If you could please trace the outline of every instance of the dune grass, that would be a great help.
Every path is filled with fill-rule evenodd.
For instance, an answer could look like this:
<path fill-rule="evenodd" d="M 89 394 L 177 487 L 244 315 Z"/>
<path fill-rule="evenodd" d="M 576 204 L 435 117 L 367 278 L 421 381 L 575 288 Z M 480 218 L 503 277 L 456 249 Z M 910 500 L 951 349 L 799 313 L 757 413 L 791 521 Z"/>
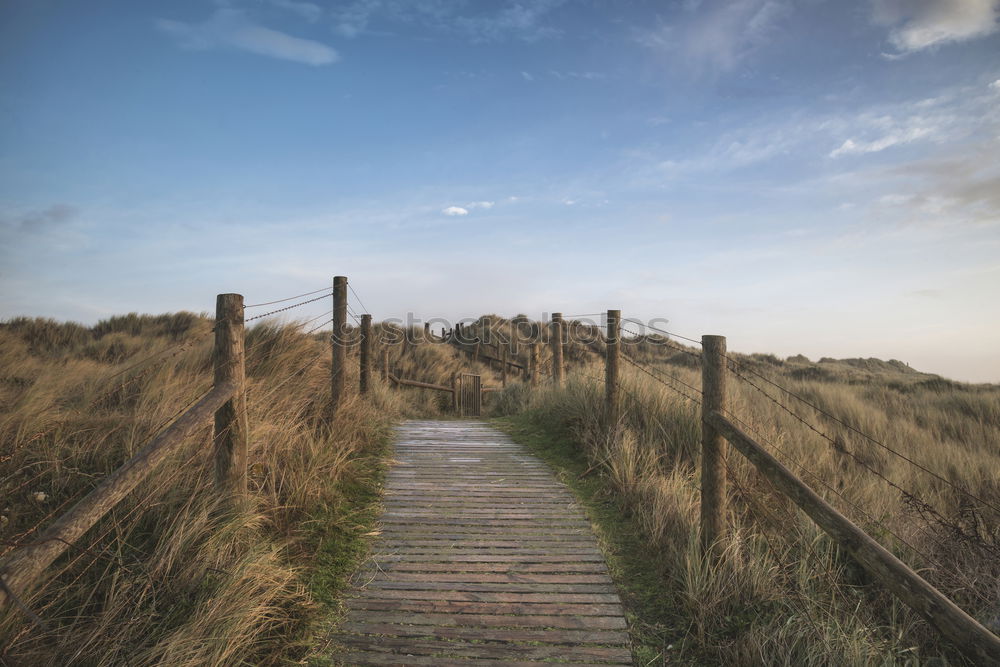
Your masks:
<path fill-rule="evenodd" d="M 53 566 L 48 584 L 26 601 L 45 626 L 9 609 L 0 619 L 0 659 L 11 664 L 153 665 L 287 664 L 320 656 L 346 579 L 362 559 L 377 516 L 391 423 L 405 417 L 451 417 L 450 394 L 421 389 L 391 387 L 377 379 L 369 397 L 358 399 L 356 349 L 351 352 L 347 384 L 353 389 L 332 426 L 323 420 L 330 389 L 329 344 L 322 335 L 264 321 L 247 333 L 247 371 L 251 431 L 250 498 L 238 508 L 220 506 L 212 492 L 211 425 L 206 423 L 178 456 L 126 499 Z M 697 549 L 700 416 L 692 401 L 625 364 L 621 420 L 609 430 L 603 411 L 603 342 L 574 338 L 566 349 L 568 381 L 558 390 L 545 380 L 533 388 L 511 373 L 507 389 L 490 395 L 485 404 L 494 415 L 513 415 L 510 427 L 559 469 L 590 505 L 627 603 L 638 663 L 835 665 L 964 663 L 960 654 L 887 594 L 735 454 L 731 457 L 729 533 L 720 562 L 707 563 Z M 0 538 L 4 552 L 25 541 L 85 494 L 211 385 L 211 319 L 182 314 L 115 317 L 92 327 L 22 317 L 0 325 L 0 436 L 4 445 L 0 456 Z M 834 438 L 829 443 L 750 386 L 732 382 L 730 409 L 782 459 L 839 508 L 995 631 L 1000 625 L 1000 534 L 996 512 L 777 391 L 770 393 Z M 1000 506 L 1000 387 L 966 385 L 915 372 L 899 362 L 810 360 L 753 355 L 738 360 L 929 468 L 991 505 Z M 480 372 L 486 386 L 500 387 L 500 374 L 450 345 L 377 324 L 376 366 L 386 345 L 394 375 L 447 386 L 455 372 Z M 633 341 L 627 351 L 655 374 L 668 373 L 697 388 L 701 377 L 693 354 L 647 341 Z M 488 315 L 468 328 L 478 334 L 510 322 Z M 519 316 L 511 324 L 526 333 L 539 326 Z M 547 377 L 549 349 L 541 345 L 539 360 Z M 873 472 L 914 494 L 902 495 Z"/>
<path fill-rule="evenodd" d="M 221 506 L 212 491 L 211 424 L 205 423 L 178 454 L 124 500 L 51 567 L 47 584 L 25 601 L 45 626 L 9 609 L 0 620 L 2 661 L 12 664 L 53 665 L 169 664 L 174 665 L 272 664 L 301 658 L 309 652 L 314 621 L 323 616 L 338 581 L 347 577 L 362 546 L 363 522 L 355 514 L 370 505 L 379 488 L 377 462 L 383 459 L 392 421 L 419 408 L 377 382 L 370 398 L 360 401 L 353 390 L 331 425 L 323 420 L 330 393 L 330 345 L 321 335 L 305 336 L 296 327 L 264 323 L 250 330 L 246 340 L 250 434 L 249 499 L 238 507 Z M 21 318 L 0 326 L 0 404 L 0 435 L 4 444 L 0 466 L 3 553 L 28 540 L 95 486 L 212 384 L 210 319 L 185 313 L 169 316 L 122 316 L 91 327 Z M 357 384 L 356 358 L 351 360 L 348 383 L 352 390 Z M 152 357 L 150 361 L 119 375 L 135 361 Z"/>
<path fill-rule="evenodd" d="M 612 499 L 642 537 L 648 570 L 661 573 L 667 607 L 638 605 L 642 628 L 662 628 L 662 636 L 634 632 L 640 664 L 786 664 L 791 665 L 964 664 L 965 659 L 913 613 L 898 603 L 733 451 L 729 459 L 730 509 L 723 558 L 717 563 L 706 562 L 698 548 L 700 413 L 693 401 L 624 363 L 621 420 L 609 430 L 604 413 L 603 367 L 595 355 L 572 368 L 564 388 L 512 389 L 496 399 L 521 427 L 550 442 L 572 442 L 576 469 L 582 467 L 601 487 L 588 493 Z M 730 408 L 775 454 L 840 509 L 995 632 L 1000 628 L 1000 518 L 989 505 L 1000 506 L 1000 450 L 1000 387 L 964 385 L 913 372 L 897 362 L 779 360 L 763 355 L 739 358 L 744 372 L 752 368 L 986 501 L 981 503 L 783 395 L 781 401 L 835 439 L 832 445 L 747 384 L 731 381 Z M 697 399 L 697 393 L 665 377 L 666 372 L 697 389 L 701 373 L 690 355 L 639 343 L 627 352 L 680 390 Z M 880 475 L 914 495 L 906 496 L 885 482 Z"/>

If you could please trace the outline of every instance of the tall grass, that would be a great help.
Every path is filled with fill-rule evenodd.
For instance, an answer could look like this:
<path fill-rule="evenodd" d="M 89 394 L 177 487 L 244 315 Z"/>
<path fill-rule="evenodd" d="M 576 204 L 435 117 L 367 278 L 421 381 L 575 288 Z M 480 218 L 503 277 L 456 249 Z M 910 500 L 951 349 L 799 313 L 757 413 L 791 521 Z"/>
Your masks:
<path fill-rule="evenodd" d="M 238 507 L 220 505 L 212 488 L 211 423 L 204 424 L 179 453 L 125 499 L 52 566 L 47 584 L 25 600 L 43 625 L 8 607 L 0 622 L 0 661 L 21 665 L 153 665 L 274 664 L 305 655 L 308 626 L 317 611 L 305 583 L 311 563 L 309 523 L 345 498 L 337 492 L 340 480 L 355 475 L 354 460 L 386 438 L 392 420 L 413 410 L 404 395 L 377 384 L 366 401 L 351 394 L 331 426 L 322 417 L 330 396 L 330 345 L 321 335 L 305 336 L 295 327 L 264 323 L 249 331 L 246 342 L 250 433 L 250 497 Z M 185 313 L 168 316 L 128 316 L 110 319 L 93 327 L 22 318 L 0 325 L 0 437 L 4 443 L 0 463 L 2 552 L 26 542 L 118 467 L 212 384 L 210 320 Z M 347 383 L 357 386 L 356 363 L 350 363 Z M 122 374 L 135 360 L 155 358 Z"/>
<path fill-rule="evenodd" d="M 594 355 L 575 367 L 563 389 L 549 386 L 534 392 L 513 388 L 497 399 L 507 412 L 524 409 L 539 429 L 557 428 L 571 435 L 663 561 L 653 566 L 669 574 L 669 585 L 690 626 L 682 646 L 686 659 L 723 664 L 912 664 L 938 660 L 961 663 L 964 659 L 909 610 L 902 607 L 733 450 L 729 455 L 730 509 L 723 556 L 717 564 L 704 560 L 698 547 L 699 517 L 700 411 L 694 403 L 625 363 L 622 381 L 623 406 L 619 422 L 608 428 L 604 408 L 603 365 Z M 958 384 L 914 372 L 897 362 L 778 360 L 761 354 L 740 361 L 987 502 L 981 503 L 808 408 L 772 391 L 782 402 L 835 439 L 832 445 L 745 382 L 730 381 L 730 410 L 789 467 L 855 521 L 994 631 L 1000 630 L 1000 516 L 986 504 L 1000 507 L 1000 387 Z M 658 346 L 638 345 L 629 352 L 656 372 L 668 373 L 693 386 L 701 386 L 696 358 Z M 692 391 L 671 380 L 675 387 L 693 396 Z M 902 494 L 881 476 L 913 495 Z"/>

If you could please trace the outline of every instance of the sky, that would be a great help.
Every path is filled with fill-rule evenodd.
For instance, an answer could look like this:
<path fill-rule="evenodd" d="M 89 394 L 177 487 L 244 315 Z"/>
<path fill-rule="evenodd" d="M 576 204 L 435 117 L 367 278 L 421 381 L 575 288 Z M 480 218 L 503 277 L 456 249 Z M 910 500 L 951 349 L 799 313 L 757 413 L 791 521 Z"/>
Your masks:
<path fill-rule="evenodd" d="M 323 3 L 298 0 L 103 0 L 0 0 L 0 318 L 29 315 L 90 323 L 125 312 L 212 311 L 216 293 L 238 292 L 250 305 L 321 288 L 344 274 L 375 319 L 561 313 L 572 315 L 620 308 L 626 318 L 667 318 L 669 329 L 687 336 L 726 334 L 731 350 L 789 355 L 895 358 L 957 380 L 1000 383 L 1000 3 L 993 0 L 355 0 Z M 306 319 L 330 309 L 322 300 L 286 313 Z"/>

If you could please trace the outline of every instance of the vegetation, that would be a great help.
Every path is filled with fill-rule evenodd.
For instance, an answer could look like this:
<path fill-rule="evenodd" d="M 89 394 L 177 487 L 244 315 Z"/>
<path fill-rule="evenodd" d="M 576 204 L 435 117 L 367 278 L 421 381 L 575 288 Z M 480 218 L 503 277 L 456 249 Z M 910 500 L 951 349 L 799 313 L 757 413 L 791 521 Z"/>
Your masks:
<path fill-rule="evenodd" d="M 376 380 L 369 401 L 350 396 L 331 428 L 322 415 L 329 398 L 329 348 L 324 336 L 265 322 L 247 332 L 247 359 L 251 436 L 251 498 L 237 509 L 219 506 L 211 490 L 211 424 L 205 424 L 179 456 L 135 491 L 51 568 L 52 579 L 27 603 L 41 622 L 10 610 L 0 618 L 0 660 L 16 664 L 283 664 L 312 658 L 338 614 L 338 595 L 364 555 L 377 517 L 391 423 L 404 417 L 450 416 L 450 394 L 423 389 L 389 387 Z M 963 664 L 963 658 L 876 584 L 736 454 L 730 455 L 731 505 L 729 534 L 720 562 L 707 562 L 698 550 L 699 411 L 692 400 L 701 381 L 695 350 L 654 338 L 630 339 L 625 351 L 646 370 L 624 364 L 622 417 L 609 427 L 603 407 L 603 342 L 577 323 L 565 353 L 569 373 L 563 388 L 513 381 L 486 402 L 507 428 L 553 465 L 587 504 L 626 602 L 639 664 Z M 967 385 L 916 372 L 900 362 L 735 356 L 743 373 L 758 372 L 942 476 L 936 478 L 765 383 L 756 384 L 831 438 L 829 442 L 749 384 L 732 379 L 731 412 L 825 497 L 993 630 L 1000 630 L 1000 518 L 990 506 L 1000 506 L 1000 387 Z M 211 386 L 211 319 L 183 312 L 175 315 L 114 317 L 93 327 L 23 317 L 0 324 L 0 479 L 2 552 L 31 539 Z M 500 387 L 500 374 L 453 346 L 422 344 L 423 332 L 376 324 L 376 366 L 386 344 L 395 376 L 448 386 L 453 372 L 479 372 L 487 386 Z M 526 336 L 539 326 L 520 316 L 511 321 L 488 315 L 467 327 L 472 336 L 511 326 Z M 351 361 L 348 387 L 357 384 L 357 364 Z M 541 371 L 548 373 L 549 353 L 541 347 Z"/>
<path fill-rule="evenodd" d="M 642 536 L 645 568 L 662 576 L 659 606 L 640 599 L 631 601 L 642 622 L 632 627 L 641 665 L 666 661 L 705 664 L 915 664 L 965 661 L 955 650 L 880 587 L 735 452 L 730 455 L 731 511 L 723 559 L 713 564 L 700 555 L 698 490 L 700 413 L 693 400 L 701 379 L 693 351 L 662 345 L 663 340 L 632 339 L 626 349 L 649 373 L 624 363 L 622 416 L 610 430 L 604 412 L 603 368 L 596 356 L 574 367 L 564 388 L 527 392 L 513 388 L 498 400 L 506 412 L 516 412 L 512 431 L 566 471 L 588 470 L 585 497 L 612 502 Z M 898 362 L 823 359 L 816 365 L 801 357 L 781 361 L 769 355 L 735 356 L 744 374 L 753 369 L 985 501 L 979 502 L 759 380 L 754 382 L 834 439 L 830 443 L 745 382 L 733 378 L 730 390 L 731 411 L 784 462 L 844 512 L 991 629 L 1000 631 L 1000 516 L 989 506 L 1000 507 L 1000 450 L 1000 387 L 966 385 L 919 373 Z M 619 581 L 626 602 L 633 598 L 629 581 Z"/>
<path fill-rule="evenodd" d="M 364 552 L 364 536 L 375 522 L 380 473 L 391 423 L 402 415 L 434 413 L 424 394 L 390 391 L 377 382 L 370 401 L 347 400 L 331 429 L 322 416 L 330 394 L 330 348 L 323 335 L 304 335 L 299 327 L 264 323 L 248 331 L 246 344 L 251 443 L 249 501 L 237 509 L 221 507 L 212 491 L 211 424 L 206 422 L 181 453 L 129 496 L 50 568 L 49 583 L 26 602 L 40 623 L 15 610 L 0 617 L 0 662 L 15 664 L 151 665 L 274 664 L 303 657 L 313 644 L 318 620 L 329 616 L 333 595 Z M 172 315 L 115 317 L 91 327 L 22 317 L 0 325 L 0 437 L 3 443 L 0 478 L 2 552 L 29 540 L 121 464 L 212 385 L 211 319 L 186 313 Z M 357 370 L 354 362 L 347 382 L 356 387 Z M 399 364 L 409 372 L 419 356 Z"/>

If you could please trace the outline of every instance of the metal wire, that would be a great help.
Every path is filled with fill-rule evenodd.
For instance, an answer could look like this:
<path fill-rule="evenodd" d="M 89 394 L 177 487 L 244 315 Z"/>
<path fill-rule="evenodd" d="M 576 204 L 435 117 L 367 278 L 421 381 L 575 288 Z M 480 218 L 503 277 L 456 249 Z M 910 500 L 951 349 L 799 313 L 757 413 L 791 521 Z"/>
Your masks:
<path fill-rule="evenodd" d="M 322 324 L 315 327 L 306 332 L 305 331 L 305 335 L 310 335 L 315 332 L 321 329 L 334 322 L 332 318 Z"/>
<path fill-rule="evenodd" d="M 651 377 L 655 380 L 674 390 L 690 399 L 700 403 L 698 400 L 688 396 L 683 392 L 671 386 L 644 366 L 627 355 L 623 353 L 622 358 L 635 367 Z M 703 391 L 699 388 L 695 387 L 668 373 L 654 369 L 700 395 L 703 395 Z"/>
<path fill-rule="evenodd" d="M 371 311 L 367 309 L 367 308 L 362 300 L 351 284 L 348 281 L 348 287 L 359 303 L 366 314 L 369 314 Z"/>
<path fill-rule="evenodd" d="M 688 355 L 700 360 L 701 359 L 701 355 L 686 349 L 678 345 L 674 344 L 667 339 L 664 343 L 670 348 Z M 621 327 L 623 331 L 637 337 L 641 337 L 644 335 L 633 331 L 625 327 Z"/>
<path fill-rule="evenodd" d="M 328 293 L 315 298 L 304 301 L 271 311 L 247 319 L 243 322 L 245 323 L 266 317 L 277 313 L 282 312 L 332 296 L 332 291 L 329 291 Z"/>
<path fill-rule="evenodd" d="M 849 506 L 870 521 L 895 538 L 913 552 L 923 558 L 928 562 L 940 565 L 937 561 L 915 547 L 860 506 L 850 500 L 842 493 L 817 474 L 813 472 L 765 437 L 761 431 L 728 410 L 722 410 L 725 414 L 745 428 L 753 432 L 762 443 L 780 454 L 788 461 L 794 465 L 802 472 L 815 480 L 821 485 L 836 495 Z"/>
<path fill-rule="evenodd" d="M 244 308 L 252 308 L 289 301 L 321 292 L 329 292 L 332 287 L 326 287 L 324 288 L 286 298 L 272 301 L 255 304 L 245 305 Z"/>
<path fill-rule="evenodd" d="M 955 483 L 918 462 L 825 410 L 807 399 L 781 385 L 748 366 L 744 366 L 743 362 L 727 355 L 722 355 L 735 366 L 743 369 L 778 389 L 789 396 L 813 409 L 818 413 L 860 436 L 875 445 L 883 449 L 966 496 L 1000 513 L 1000 507 L 982 498 L 960 485 Z M 831 438 L 814 427 L 803 418 L 790 410 L 739 373 L 733 368 L 735 373 L 798 420 L 828 440 L 834 442 Z M 624 318 L 623 321 L 639 323 L 654 331 L 700 345 L 700 341 L 652 326 L 635 319 Z M 676 348 L 694 356 L 699 356 L 681 348 Z"/>
<path fill-rule="evenodd" d="M 808 400 L 772 381 L 760 373 L 747 366 L 743 366 L 739 361 L 726 357 L 732 364 L 731 370 L 736 375 L 802 423 L 833 444 L 837 444 L 831 437 L 815 428 L 802 417 L 788 408 L 738 371 L 737 368 L 745 370 L 785 393 L 815 410 L 820 414 L 837 423 L 920 470 L 970 498 L 1000 513 L 1000 507 L 994 505 L 961 486 L 952 482 L 946 478 L 907 456 L 901 453 L 826 411 Z"/>
<path fill-rule="evenodd" d="M 671 332 L 655 327 L 635 318 L 623 318 L 623 322 L 630 322 L 638 324 L 644 327 L 662 334 L 670 336 L 679 339 L 688 341 L 696 344 L 701 345 L 701 341 L 683 336 L 679 334 Z"/>

